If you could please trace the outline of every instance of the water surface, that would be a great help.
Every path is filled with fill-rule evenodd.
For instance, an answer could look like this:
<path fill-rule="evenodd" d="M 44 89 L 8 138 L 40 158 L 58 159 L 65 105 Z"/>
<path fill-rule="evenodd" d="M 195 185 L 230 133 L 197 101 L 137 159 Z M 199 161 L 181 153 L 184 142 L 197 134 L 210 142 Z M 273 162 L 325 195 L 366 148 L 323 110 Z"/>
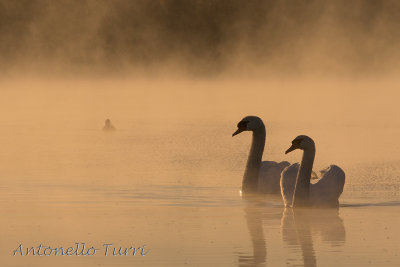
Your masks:
<path fill-rule="evenodd" d="M 0 125 L 0 175 L 2 182 L 0 188 L 1 235 L 0 254 L 3 266 L 282 266 L 400 266 L 400 156 L 400 147 L 396 142 L 400 127 L 397 121 L 377 121 L 374 114 L 366 121 L 353 112 L 368 112 L 371 103 L 380 103 L 381 96 L 358 107 L 351 106 L 351 97 L 344 100 L 336 120 L 331 109 L 338 98 L 334 97 L 322 104 L 323 93 L 315 92 L 317 107 L 329 107 L 313 116 L 313 108 L 302 112 L 311 116 L 303 118 L 293 110 L 277 112 L 272 100 L 261 101 L 257 98 L 270 96 L 272 86 L 263 91 L 260 84 L 246 93 L 214 83 L 194 83 L 190 92 L 186 90 L 187 83 L 178 84 L 177 88 L 157 89 L 155 84 L 123 83 L 118 91 L 111 83 L 46 84 L 39 90 L 40 84 L 34 84 L 35 92 L 27 84 L 7 85 L 3 92 Z M 243 199 L 238 195 L 250 141 L 250 134 L 244 133 L 232 139 L 231 135 L 240 119 L 247 114 L 257 114 L 267 119 L 267 141 L 264 159 L 298 161 L 302 155 L 299 151 L 287 156 L 283 154 L 296 134 L 310 134 L 317 143 L 315 169 L 321 169 L 331 162 L 339 165 L 346 171 L 346 182 L 339 211 L 284 209 L 280 196 L 265 196 Z M 81 242 L 102 249 L 93 256 L 12 256 L 21 243 L 24 248 L 35 246 L 69 247 Z M 112 244 L 116 247 L 146 246 L 147 256 L 105 256 L 103 244 Z M 104 120 L 109 117 L 118 130 L 113 133 L 101 132 Z M 295 87 L 286 84 L 275 100 L 289 98 Z M 377 112 L 383 114 L 397 111 L 382 104 Z M 246 97 L 250 91 L 258 96 L 253 104 Z M 352 117 L 339 115 L 353 110 Z"/>

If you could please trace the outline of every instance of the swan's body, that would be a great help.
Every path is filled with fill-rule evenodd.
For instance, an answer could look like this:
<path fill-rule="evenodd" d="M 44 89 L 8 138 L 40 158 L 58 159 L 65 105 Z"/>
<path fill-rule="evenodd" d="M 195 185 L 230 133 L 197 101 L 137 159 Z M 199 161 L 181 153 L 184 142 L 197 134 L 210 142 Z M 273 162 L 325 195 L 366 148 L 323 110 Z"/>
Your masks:
<path fill-rule="evenodd" d="M 291 207 L 298 206 L 321 207 L 338 207 L 339 203 L 338 200 L 343 190 L 345 182 L 345 173 L 341 168 L 335 165 L 332 165 L 320 171 L 321 175 L 322 175 L 318 182 L 311 184 L 310 182 L 315 153 L 315 145 L 312 139 L 306 136 L 297 136 L 292 143 L 292 147 L 288 149 L 286 153 L 298 148 L 304 150 L 303 156 L 301 164 L 295 163 L 284 169 L 281 175 L 281 192 L 285 206 Z"/>
<path fill-rule="evenodd" d="M 247 162 L 242 184 L 242 193 L 280 193 L 280 178 L 282 170 L 290 165 L 287 161 L 279 163 L 272 161 L 261 161 L 264 149 L 266 133 L 264 124 L 259 117 L 251 116 L 247 116 L 238 123 L 238 129 L 232 136 L 240 133 L 244 131 L 252 131 L 253 134 L 251 148 Z"/>
<path fill-rule="evenodd" d="M 289 166 L 290 163 L 286 161 L 281 162 L 269 161 L 262 161 L 261 164 L 258 176 L 258 193 L 274 193 L 279 194 L 280 190 L 280 179 L 281 173 L 285 168 Z"/>

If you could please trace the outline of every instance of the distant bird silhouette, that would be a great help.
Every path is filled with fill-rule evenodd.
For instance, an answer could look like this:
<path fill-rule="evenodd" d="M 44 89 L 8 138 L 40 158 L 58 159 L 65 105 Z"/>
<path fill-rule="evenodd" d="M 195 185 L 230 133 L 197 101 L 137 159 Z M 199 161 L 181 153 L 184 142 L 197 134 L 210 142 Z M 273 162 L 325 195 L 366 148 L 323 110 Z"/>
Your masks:
<path fill-rule="evenodd" d="M 110 119 L 106 119 L 105 124 L 105 125 L 102 130 L 108 132 L 115 131 L 116 129 L 111 123 Z"/>
<path fill-rule="evenodd" d="M 232 136 L 234 136 L 244 131 L 251 131 L 253 135 L 252 138 L 252 142 L 242 183 L 242 194 L 251 193 L 270 193 L 279 194 L 280 190 L 280 179 L 281 173 L 285 167 L 289 166 L 289 162 L 285 161 L 280 163 L 272 161 L 261 161 L 264 149 L 266 134 L 265 126 L 263 122 L 259 117 L 253 116 L 247 116 L 240 121 L 237 126 L 238 128 L 236 132 L 234 132 Z"/>
<path fill-rule="evenodd" d="M 339 207 L 339 203 L 338 199 L 342 193 L 345 182 L 345 173 L 341 168 L 335 165 L 332 165 L 320 171 L 322 176 L 317 183 L 311 184 L 310 182 L 315 154 L 315 143 L 309 136 L 301 135 L 295 138 L 292 142 L 292 146 L 284 153 L 286 154 L 296 149 L 304 150 L 301 164 L 295 163 L 284 169 L 281 175 L 281 192 L 285 206 L 290 207 L 304 206 L 313 207 L 328 207 L 335 208 Z"/>

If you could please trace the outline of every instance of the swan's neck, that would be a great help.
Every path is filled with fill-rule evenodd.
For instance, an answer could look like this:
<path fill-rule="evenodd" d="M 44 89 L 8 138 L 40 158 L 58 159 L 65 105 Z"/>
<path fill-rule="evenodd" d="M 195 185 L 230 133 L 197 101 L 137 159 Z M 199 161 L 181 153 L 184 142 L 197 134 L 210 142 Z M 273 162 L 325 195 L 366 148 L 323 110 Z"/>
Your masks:
<path fill-rule="evenodd" d="M 309 205 L 309 196 L 310 182 L 313 165 L 314 161 L 315 153 L 315 145 L 314 147 L 304 150 L 304 151 L 300 167 L 297 176 L 296 184 L 293 199 L 293 206 L 305 206 Z"/>
<path fill-rule="evenodd" d="M 258 188 L 258 179 L 261 162 L 264 149 L 266 132 L 264 126 L 253 131 L 252 142 L 250 151 L 246 166 L 242 184 L 242 193 L 251 192 L 256 192 Z"/>

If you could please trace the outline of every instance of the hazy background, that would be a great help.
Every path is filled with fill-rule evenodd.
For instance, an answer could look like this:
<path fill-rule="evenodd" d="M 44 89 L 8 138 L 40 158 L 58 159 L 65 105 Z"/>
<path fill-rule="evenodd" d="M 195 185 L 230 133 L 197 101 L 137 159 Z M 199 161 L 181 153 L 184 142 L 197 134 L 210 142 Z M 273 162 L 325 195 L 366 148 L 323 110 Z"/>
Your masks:
<path fill-rule="evenodd" d="M 379 75 L 391 73 L 399 65 L 400 2 L 393 0 L 376 1 L 372 0 L 336 1 L 312 0 L 308 1 L 286 0 L 251 1 L 229 0 L 188 1 L 184 0 L 135 1 L 119 0 L 110 1 L 102 0 L 19 0 L 0 0 L 0 69 L 5 76 L 16 72 L 57 74 L 63 76 L 70 74 L 113 75 L 170 75 L 174 73 L 204 77 L 220 75 L 233 72 L 237 75 L 297 75 L 314 74 L 351 76 L 356 74 Z"/>
<path fill-rule="evenodd" d="M 240 167 L 245 163 L 250 137 L 229 138 L 239 120 L 246 115 L 257 115 L 264 119 L 267 126 L 268 138 L 265 158 L 299 160 L 297 155 L 285 156 L 282 152 L 297 134 L 308 134 L 314 138 L 318 146 L 325 154 L 317 159 L 327 163 L 350 164 L 367 161 L 399 160 L 400 147 L 396 141 L 400 133 L 398 72 L 400 31 L 400 3 L 396 1 L 357 0 L 353 1 L 262 1 L 212 0 L 208 1 L 166 0 L 162 1 L 48 0 L 0 0 L 0 113 L 1 128 L 4 133 L 5 155 L 15 150 L 15 143 L 25 152 L 28 144 L 38 142 L 34 138 L 51 133 L 98 131 L 106 118 L 111 118 L 119 131 L 127 135 L 140 132 L 162 139 L 167 134 L 181 136 L 197 129 L 199 133 L 180 141 L 197 139 L 200 146 L 218 146 L 225 149 L 220 158 L 236 159 L 237 145 L 243 145 Z M 178 143 L 169 144 L 171 154 L 175 147 L 186 147 Z M 20 160 L 9 159 L 10 164 L 18 168 Z M 180 157 L 184 163 L 196 150 Z M 219 140 L 201 138 L 207 132 Z M 224 162 L 214 167 L 236 164 Z M 20 139 L 16 138 L 15 130 L 20 132 Z M 43 168 L 50 164 L 43 160 Z M 50 156 L 50 162 L 58 158 Z M 31 159 L 39 160 L 36 154 Z M 216 158 L 211 152 L 209 158 Z"/>

